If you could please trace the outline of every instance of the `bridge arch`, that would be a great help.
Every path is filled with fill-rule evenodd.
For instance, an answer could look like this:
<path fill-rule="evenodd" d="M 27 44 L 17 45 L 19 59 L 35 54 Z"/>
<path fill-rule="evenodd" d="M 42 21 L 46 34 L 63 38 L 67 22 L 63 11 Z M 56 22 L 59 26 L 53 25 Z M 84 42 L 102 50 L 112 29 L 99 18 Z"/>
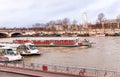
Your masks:
<path fill-rule="evenodd" d="M 8 37 L 8 34 L 6 33 L 1 33 L 0 31 L 0 38 L 4 38 Z"/>
<path fill-rule="evenodd" d="M 18 37 L 24 34 L 21 32 L 13 32 L 12 34 L 11 32 L 11 37 Z"/>

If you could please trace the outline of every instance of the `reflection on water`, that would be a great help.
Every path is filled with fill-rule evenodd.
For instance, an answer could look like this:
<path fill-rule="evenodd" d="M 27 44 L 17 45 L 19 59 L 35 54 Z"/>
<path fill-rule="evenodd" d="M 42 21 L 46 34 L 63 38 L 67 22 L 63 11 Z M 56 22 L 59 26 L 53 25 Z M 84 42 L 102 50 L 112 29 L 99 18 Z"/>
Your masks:
<path fill-rule="evenodd" d="M 85 67 L 92 68 L 104 69 L 111 70 L 120 71 L 120 67 L 119 69 L 120 63 L 120 37 L 88 37 L 88 39 L 94 42 L 96 42 L 96 44 L 92 45 L 94 46 L 90 48 L 76 47 L 39 47 L 39 50 L 42 51 L 42 55 L 40 56 L 35 56 L 25 57 L 24 61 L 31 62 L 39 63 L 44 64 L 60 65 L 69 66 Z M 3 40 L 11 41 L 13 39 L 17 39 L 15 38 L 8 38 Z M 35 38 L 33 39 L 40 39 L 37 37 Z M 84 39 L 83 36 L 82 38 Z M 20 39 L 22 39 L 21 37 Z M 31 38 L 32 40 L 32 37 Z"/>

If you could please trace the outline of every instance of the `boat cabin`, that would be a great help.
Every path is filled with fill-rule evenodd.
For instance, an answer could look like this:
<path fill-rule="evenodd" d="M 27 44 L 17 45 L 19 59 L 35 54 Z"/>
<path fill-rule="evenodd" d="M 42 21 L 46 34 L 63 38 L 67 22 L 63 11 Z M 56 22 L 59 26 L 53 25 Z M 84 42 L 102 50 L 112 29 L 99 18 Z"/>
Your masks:
<path fill-rule="evenodd" d="M 34 44 L 30 43 L 24 43 L 26 44 L 21 44 L 17 47 L 17 51 L 20 52 L 21 55 L 40 55 L 41 53 L 40 52 Z"/>
<path fill-rule="evenodd" d="M 16 51 L 10 47 L 0 47 L 0 61 L 13 61 L 22 60 L 24 58 L 19 54 L 20 53 Z"/>

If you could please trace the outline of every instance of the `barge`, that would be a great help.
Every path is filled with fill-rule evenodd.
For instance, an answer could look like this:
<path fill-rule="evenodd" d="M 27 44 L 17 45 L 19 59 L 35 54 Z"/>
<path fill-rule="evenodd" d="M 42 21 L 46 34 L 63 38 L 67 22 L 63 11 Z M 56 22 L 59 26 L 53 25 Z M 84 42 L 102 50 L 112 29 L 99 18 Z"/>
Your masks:
<path fill-rule="evenodd" d="M 73 38 L 69 37 L 63 37 L 65 38 L 61 37 L 51 37 L 47 38 L 41 38 L 34 40 L 36 39 L 19 39 L 13 40 L 13 43 L 21 44 L 28 43 L 32 43 L 37 46 L 48 47 L 74 47 L 87 46 L 89 47 L 92 46 L 92 42 L 91 42 L 87 39 L 85 39 L 81 40 L 81 39 L 77 37 Z"/>

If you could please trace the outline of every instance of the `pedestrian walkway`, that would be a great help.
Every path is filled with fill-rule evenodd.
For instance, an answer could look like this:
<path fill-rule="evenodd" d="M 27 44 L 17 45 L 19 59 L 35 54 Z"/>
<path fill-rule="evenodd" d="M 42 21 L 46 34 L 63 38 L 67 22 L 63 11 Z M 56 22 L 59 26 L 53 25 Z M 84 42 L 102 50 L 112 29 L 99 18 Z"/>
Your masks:
<path fill-rule="evenodd" d="M 109 71 L 104 70 L 90 69 L 83 68 L 69 67 L 62 66 L 48 65 L 42 64 L 30 63 L 26 63 L 22 62 L 24 63 L 0 63 L 0 71 L 2 71 L 7 72 L 20 74 L 27 75 L 35 77 L 120 77 L 120 73 L 119 72 Z"/>
<path fill-rule="evenodd" d="M 41 70 L 36 69 L 36 70 L 32 68 L 34 67 L 30 68 L 27 67 L 25 68 L 26 67 L 22 68 L 20 64 L 16 66 L 17 65 L 9 64 L 5 65 L 7 64 L 0 64 L 0 71 L 8 72 L 11 73 L 15 73 L 25 75 L 36 77 L 76 77 L 78 76 L 67 74 L 61 73 L 57 73 L 46 71 L 45 72 L 45 68 L 43 71 Z"/>
<path fill-rule="evenodd" d="M 8 67 L 4 66 L 0 66 L 0 71 L 8 72 L 20 74 L 31 76 L 36 77 L 77 77 L 73 75 L 62 74 L 58 73 L 47 72 L 36 70 L 27 69 L 19 68 L 10 67 L 6 66 Z"/>

